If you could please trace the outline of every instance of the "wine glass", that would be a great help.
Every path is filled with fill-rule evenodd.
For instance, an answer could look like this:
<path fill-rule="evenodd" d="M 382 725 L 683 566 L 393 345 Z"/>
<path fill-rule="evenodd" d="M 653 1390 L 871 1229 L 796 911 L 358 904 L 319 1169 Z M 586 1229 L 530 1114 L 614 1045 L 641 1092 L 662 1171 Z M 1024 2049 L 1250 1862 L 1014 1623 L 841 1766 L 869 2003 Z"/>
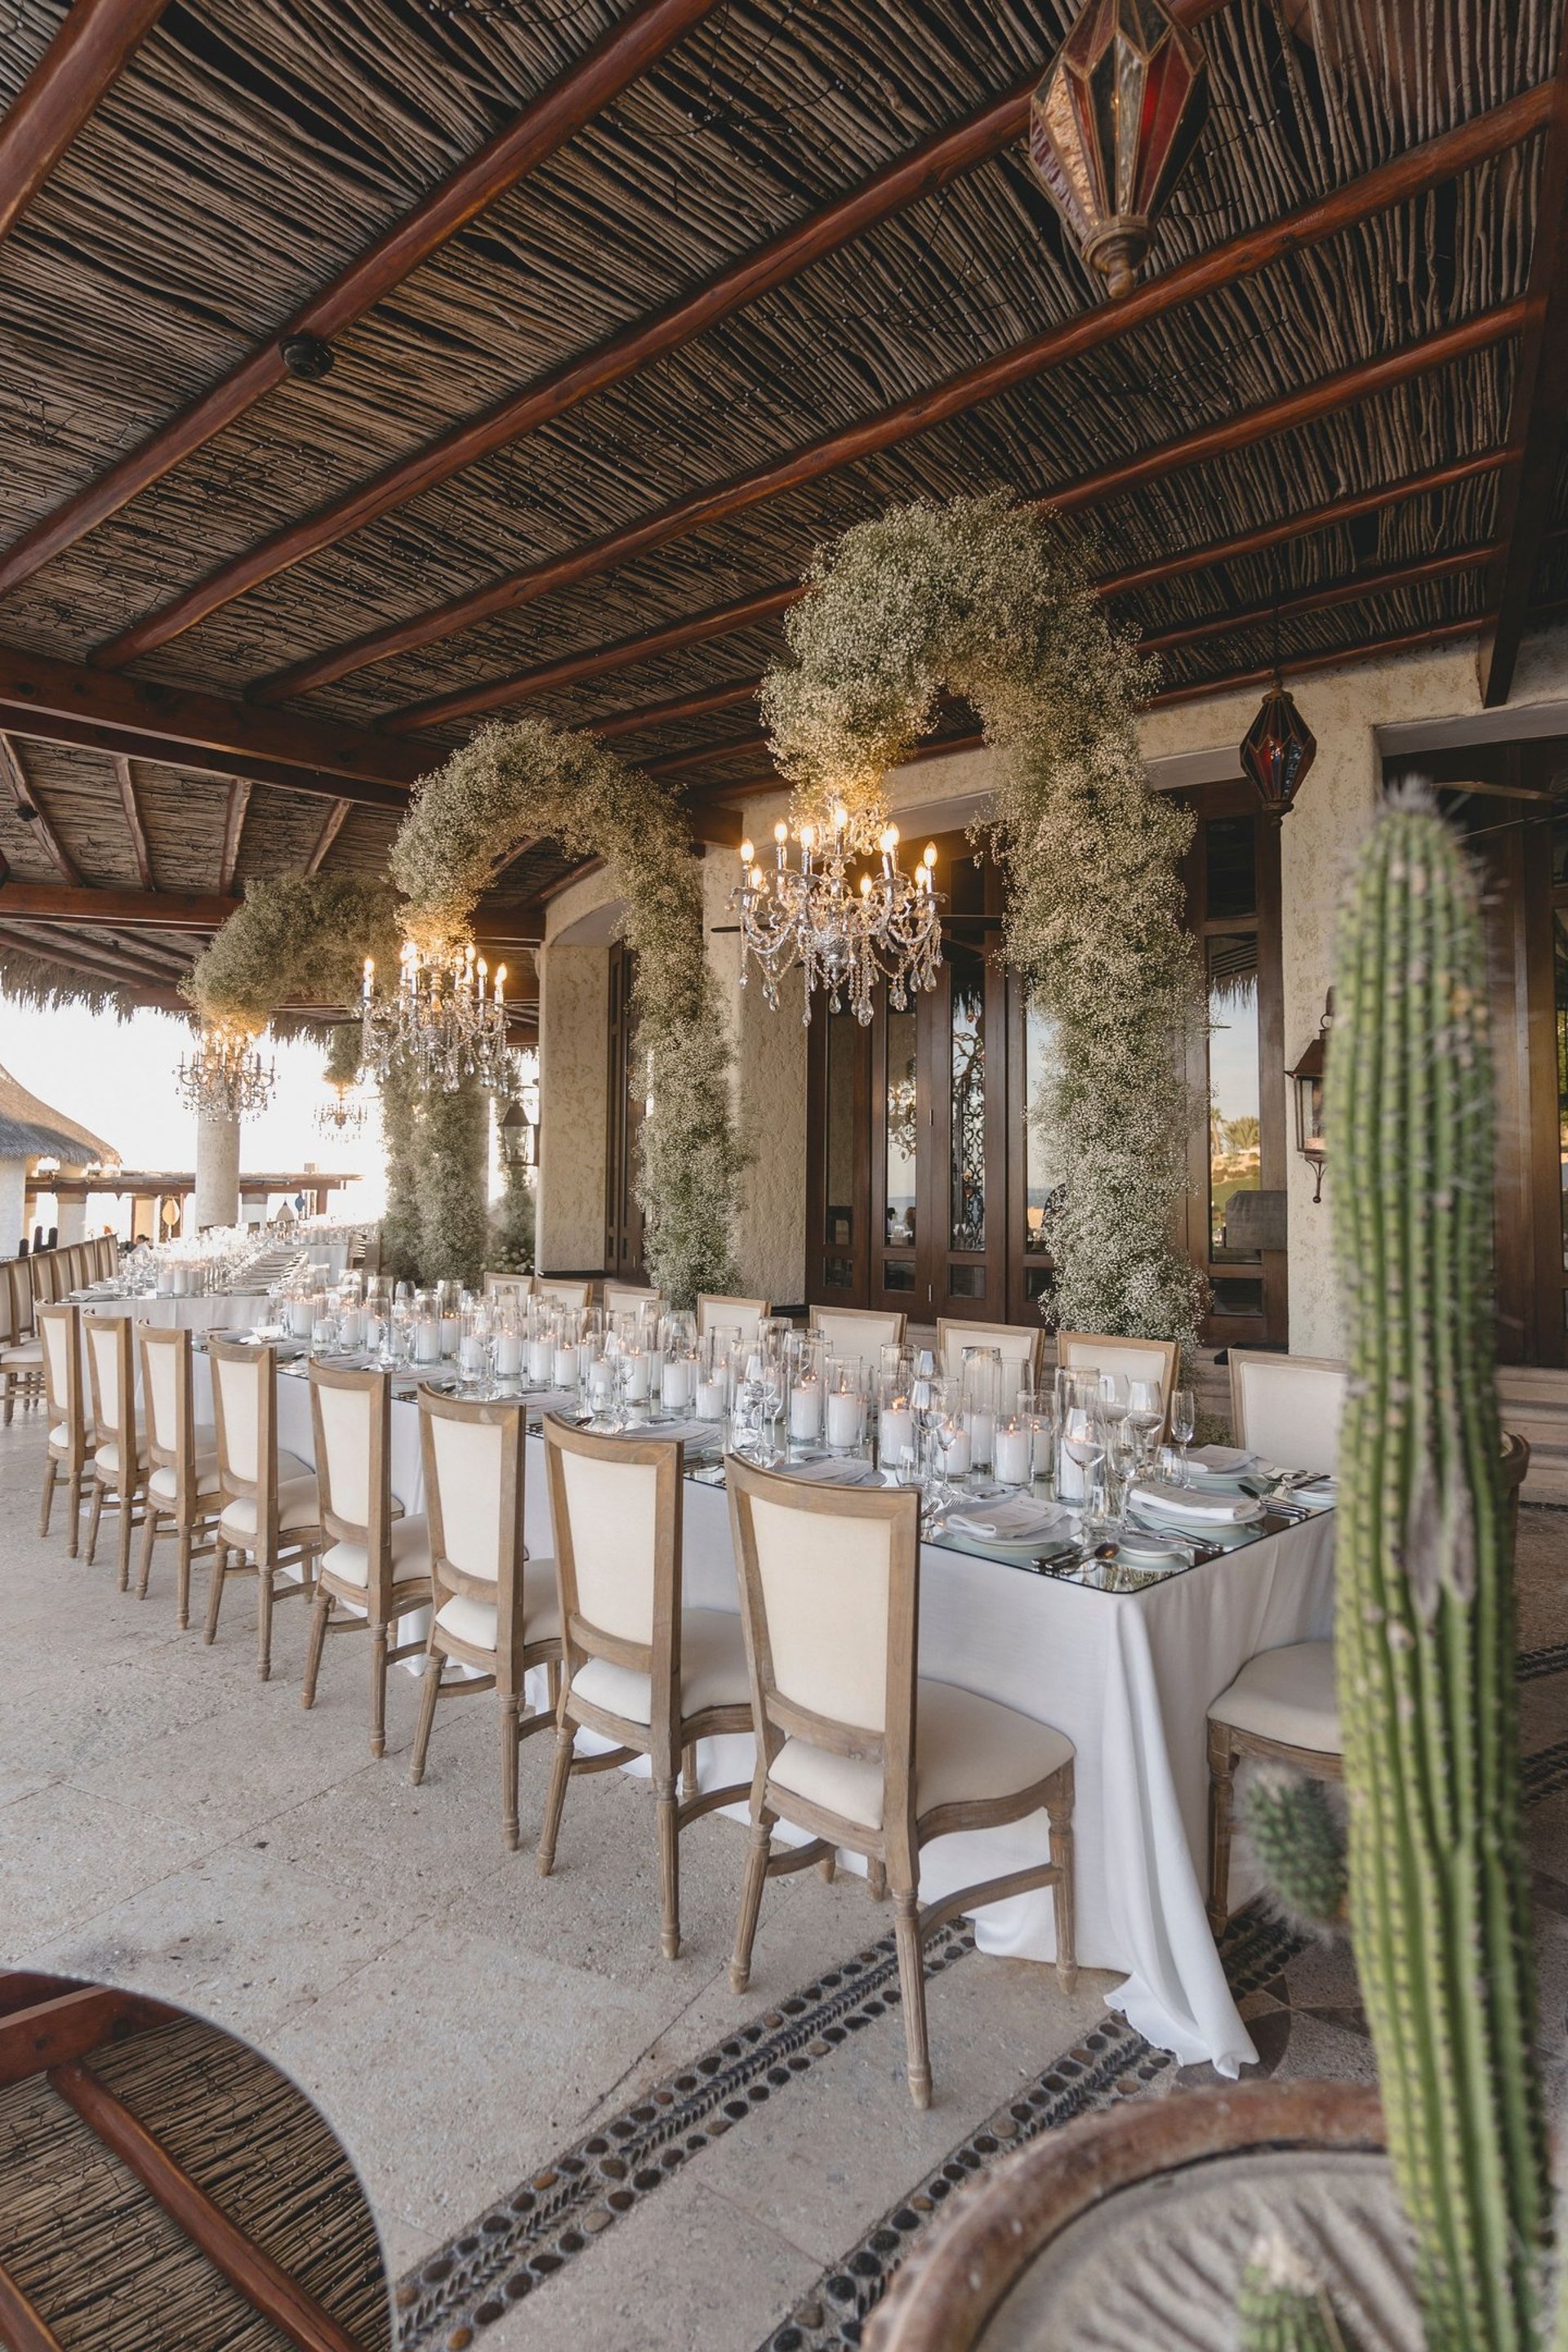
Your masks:
<path fill-rule="evenodd" d="M 928 1528 L 958 1498 L 949 1469 L 955 1446 L 963 1435 L 962 1383 L 938 1378 L 931 1381 L 931 1399 L 925 1412 L 925 1431 L 928 1453 L 928 1469 L 924 1487 L 923 1509 Z"/>
<path fill-rule="evenodd" d="M 1150 1442 L 1163 1420 L 1159 1384 L 1156 1381 L 1129 1380 L 1124 1419 L 1134 1438 L 1136 1466 L 1142 1468 L 1146 1461 Z"/>
<path fill-rule="evenodd" d="M 1074 1382 L 1062 1426 L 1063 1452 L 1079 1474 L 1082 1494 L 1082 1511 L 1087 1529 L 1095 1513 L 1100 1479 L 1108 1450 L 1108 1433 L 1103 1397 L 1097 1379 Z"/>
<path fill-rule="evenodd" d="M 1195 1433 L 1195 1394 L 1191 1389 L 1178 1389 L 1173 1392 L 1171 1407 L 1171 1434 L 1180 1449 L 1180 1483 L 1184 1488 L 1191 1487 L 1193 1481 L 1187 1456 L 1188 1449 Z"/>

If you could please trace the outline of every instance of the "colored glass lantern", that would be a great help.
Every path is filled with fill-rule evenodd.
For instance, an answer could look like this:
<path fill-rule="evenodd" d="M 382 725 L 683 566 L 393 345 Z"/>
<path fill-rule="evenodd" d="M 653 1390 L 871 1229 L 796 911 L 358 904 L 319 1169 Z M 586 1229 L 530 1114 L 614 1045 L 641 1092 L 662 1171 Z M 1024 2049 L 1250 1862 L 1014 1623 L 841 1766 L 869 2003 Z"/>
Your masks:
<path fill-rule="evenodd" d="M 1291 697 L 1278 677 L 1265 695 L 1258 712 L 1239 748 L 1240 765 L 1257 787 L 1266 813 L 1279 819 L 1289 811 L 1296 794 L 1316 755 L 1316 740 Z"/>
<path fill-rule="evenodd" d="M 1035 170 L 1066 220 L 1088 264 L 1103 275 L 1113 296 L 1126 295 L 1152 236 L 1155 222 L 1192 152 L 1207 115 L 1206 67 L 1201 51 L 1158 0 L 1089 0 L 1033 98 L 1029 149 Z"/>

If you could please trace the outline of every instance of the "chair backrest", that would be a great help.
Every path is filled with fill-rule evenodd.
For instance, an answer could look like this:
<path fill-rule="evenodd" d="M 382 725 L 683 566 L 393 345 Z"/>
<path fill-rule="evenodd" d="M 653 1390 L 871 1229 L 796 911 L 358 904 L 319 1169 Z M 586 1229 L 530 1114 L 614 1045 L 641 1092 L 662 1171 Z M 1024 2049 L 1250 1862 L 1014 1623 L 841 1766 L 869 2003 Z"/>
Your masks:
<path fill-rule="evenodd" d="M 907 1332 L 907 1314 L 813 1306 L 810 1310 L 809 1328 L 824 1336 L 829 1353 L 847 1358 L 856 1357 L 874 1366 L 882 1345 L 902 1344 Z"/>
<path fill-rule="evenodd" d="M 1233 1436 L 1237 1445 L 1250 1448 L 1265 1461 L 1284 1469 L 1332 1472 L 1337 1465 L 1339 1427 L 1348 1374 L 1345 1365 L 1335 1360 L 1231 1349 L 1229 1358 Z"/>
<path fill-rule="evenodd" d="M 592 1286 L 591 1281 L 561 1279 L 536 1276 L 533 1282 L 534 1295 L 550 1299 L 562 1306 L 574 1308 L 585 1308 L 590 1303 Z"/>
<path fill-rule="evenodd" d="M 8 1345 L 20 1336 L 16 1327 L 13 1274 L 18 1261 L 9 1260 L 0 1264 L 0 1345 Z"/>
<path fill-rule="evenodd" d="M 370 1554 L 370 1581 L 374 1587 L 389 1569 L 390 1497 L 390 1374 L 377 1370 L 351 1370 L 311 1361 L 309 1370 L 321 1526 L 334 1538 L 365 1545 Z"/>
<path fill-rule="evenodd" d="M 1000 1352 L 1007 1386 L 1037 1388 L 1043 1360 L 1045 1332 L 1042 1327 L 962 1322 L 940 1318 L 937 1323 L 937 1352 L 942 1373 L 952 1378 L 961 1372 L 965 1347 L 996 1348 Z"/>
<path fill-rule="evenodd" d="M 772 1313 L 771 1301 L 700 1293 L 696 1300 L 697 1330 L 700 1337 L 710 1328 L 733 1328 L 744 1344 L 756 1340 L 760 1321 Z"/>
<path fill-rule="evenodd" d="M 584 1658 L 598 1657 L 651 1675 L 651 1723 L 656 1730 L 678 1712 L 682 1506 L 682 1447 L 679 1441 L 595 1436 L 549 1414 L 542 1424 L 568 1683 Z"/>
<path fill-rule="evenodd" d="M 10 1338 L 16 1341 L 25 1340 L 34 1328 L 33 1258 L 26 1256 L 8 1261 L 6 1267 L 7 1285 L 10 1313 Z"/>
<path fill-rule="evenodd" d="M 448 1598 L 461 1595 L 493 1603 L 496 1610 L 495 1668 L 499 1691 L 508 1696 L 521 1689 L 527 1630 L 523 1619 L 524 1407 L 521 1401 L 471 1402 L 441 1395 L 426 1385 L 418 1392 L 426 1511 L 430 1534 L 434 1604 L 437 1613 Z"/>
<path fill-rule="evenodd" d="M 51 1423 L 63 1423 L 73 1459 L 79 1460 L 85 1450 L 84 1417 L 82 1412 L 80 1308 L 72 1303 L 52 1304 L 39 1310 L 38 1324 L 42 1346 L 47 1402 Z"/>
<path fill-rule="evenodd" d="M 1168 1429 L 1172 1393 L 1177 1383 L 1180 1358 L 1179 1342 L 1121 1336 L 1058 1331 L 1056 1339 L 1058 1367 L 1110 1374 L 1123 1381 L 1133 1380 L 1157 1381 L 1164 1418 L 1159 1434 L 1163 1439 Z"/>
<path fill-rule="evenodd" d="M 883 1781 L 880 1814 L 891 1851 L 907 1836 L 912 1859 L 911 1797 L 918 1617 L 919 1495 L 915 1489 L 834 1489 L 763 1472 L 731 1455 L 726 1471 L 756 1727 L 769 1769 L 788 1738 L 880 1768 Z"/>
<path fill-rule="evenodd" d="M 503 1299 L 510 1298 L 520 1303 L 533 1295 L 534 1278 L 531 1275 L 486 1271 L 483 1276 L 483 1292 L 486 1297 Z"/>
<path fill-rule="evenodd" d="M 602 1286 L 602 1303 L 606 1315 L 633 1310 L 639 1307 L 653 1306 L 662 1309 L 665 1304 L 663 1295 L 655 1288 L 615 1283 L 606 1280 Z"/>
<path fill-rule="evenodd" d="M 110 1278 L 117 1269 L 119 1253 L 115 1237 L 110 1234 L 99 1237 L 94 1245 L 96 1255 L 96 1269 L 99 1278 Z"/>
<path fill-rule="evenodd" d="M 134 1337 L 131 1317 L 89 1315 L 83 1319 L 91 1384 L 93 1423 L 100 1444 L 110 1438 L 120 1446 L 122 1475 L 130 1476 L 137 1463 Z"/>
<path fill-rule="evenodd" d="M 192 1397 L 191 1333 L 188 1328 L 138 1325 L 142 1370 L 142 1398 L 148 1456 L 154 1465 L 174 1467 L 176 1480 L 176 1508 L 182 1517 L 195 1500 L 195 1423 Z"/>
<path fill-rule="evenodd" d="M 262 1507 L 276 1499 L 277 1465 L 274 1381 L 277 1354 L 271 1346 L 258 1347 L 208 1334 L 208 1353 L 212 1377 L 214 1419 L 220 1485 L 226 1496 L 258 1496 L 258 1527 L 260 1533 Z"/>

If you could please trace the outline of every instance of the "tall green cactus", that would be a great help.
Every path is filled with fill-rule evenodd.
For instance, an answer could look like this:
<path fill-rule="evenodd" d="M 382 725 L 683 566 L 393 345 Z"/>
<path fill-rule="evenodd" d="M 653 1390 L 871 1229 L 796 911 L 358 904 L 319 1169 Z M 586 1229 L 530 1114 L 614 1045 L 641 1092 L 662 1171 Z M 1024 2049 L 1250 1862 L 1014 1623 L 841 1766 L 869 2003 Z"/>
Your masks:
<path fill-rule="evenodd" d="M 1430 810 L 1405 803 L 1378 818 L 1341 919 L 1327 1105 L 1334 1237 L 1348 1323 L 1351 1377 L 1341 1437 L 1336 1648 L 1350 1827 L 1352 1927 L 1399 2191 L 1416 2236 L 1419 2287 L 1429 2352 L 1534 2352 L 1542 2338 L 1540 2266 L 1549 2231 L 1546 2147 L 1531 2053 L 1534 2018 L 1513 1673 L 1513 1625 L 1491 1330 L 1492 1077 L 1477 890 L 1452 834 Z"/>

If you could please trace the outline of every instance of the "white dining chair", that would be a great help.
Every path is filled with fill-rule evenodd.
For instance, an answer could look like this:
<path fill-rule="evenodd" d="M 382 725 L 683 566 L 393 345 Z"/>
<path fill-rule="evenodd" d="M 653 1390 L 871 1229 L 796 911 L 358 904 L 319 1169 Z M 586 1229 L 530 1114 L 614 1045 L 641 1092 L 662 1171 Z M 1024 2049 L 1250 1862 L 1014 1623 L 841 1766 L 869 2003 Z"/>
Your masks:
<path fill-rule="evenodd" d="M 129 1316 L 94 1316 L 89 1313 L 83 1319 L 91 1388 L 91 1417 L 97 1438 L 91 1467 L 91 1496 L 86 1557 L 89 1564 L 94 1561 L 101 1515 L 106 1506 L 119 1513 L 118 1588 L 129 1590 L 132 1536 L 145 1489 L 148 1458 L 138 1432 L 133 1327 Z"/>
<path fill-rule="evenodd" d="M 1111 1375 L 1121 1381 L 1141 1381 L 1158 1383 L 1163 1419 L 1158 1437 L 1163 1439 L 1168 1433 L 1172 1396 L 1176 1386 L 1180 1367 L 1180 1343 L 1110 1334 L 1095 1334 L 1060 1330 L 1057 1336 L 1058 1366 L 1073 1370 Z"/>
<path fill-rule="evenodd" d="M 809 1329 L 824 1338 L 828 1354 L 845 1358 L 857 1358 L 875 1367 L 883 1345 L 902 1345 L 907 1332 L 908 1316 L 902 1312 L 863 1310 L 814 1306 L 809 1309 Z"/>
<path fill-rule="evenodd" d="M 254 1574 L 258 1584 L 258 1678 L 270 1677 L 273 1616 L 277 1601 L 293 1592 L 313 1598 L 315 1560 L 321 1542 L 319 1489 L 311 1465 L 276 1442 L 276 1349 L 223 1339 L 209 1335 L 217 1469 L 223 1498 L 210 1581 L 204 1639 L 208 1645 L 216 1642 L 224 1591 L 229 1580 Z"/>
<path fill-rule="evenodd" d="M 73 1559 L 79 1554 L 81 1495 L 93 1451 L 94 1435 L 85 1404 L 80 1308 L 73 1303 L 46 1306 L 37 1311 L 48 1420 L 46 1465 L 39 1521 L 40 1537 L 48 1535 L 55 1492 L 63 1484 L 68 1492 L 69 1524 L 68 1551 Z"/>
<path fill-rule="evenodd" d="M 303 1706 L 313 1707 L 324 1642 L 328 1633 L 368 1631 L 371 1637 L 371 1753 L 384 1756 L 387 1666 L 423 1654 L 422 1639 L 393 1639 L 401 1621 L 431 1605 L 431 1578 L 428 1528 L 424 1515 L 396 1517 L 390 1484 L 390 1373 L 343 1369 L 311 1360 L 309 1372 L 322 1532 L 302 1696 Z"/>
<path fill-rule="evenodd" d="M 0 1315 L 4 1316 L 5 1329 L 0 1330 L 0 1407 L 5 1425 L 10 1426 L 17 1402 L 27 1407 L 44 1398 L 43 1343 L 36 1327 L 35 1299 L 30 1259 L 19 1258 L 5 1262 L 4 1291 L 0 1297 Z"/>
<path fill-rule="evenodd" d="M 1046 1335 L 1043 1326 L 971 1323 L 939 1318 L 936 1327 L 938 1358 L 943 1376 L 953 1379 L 961 1375 L 965 1348 L 994 1348 L 998 1350 L 1008 1385 L 1015 1391 L 1026 1387 L 1032 1389 L 1039 1387 Z"/>
<path fill-rule="evenodd" d="M 146 1598 L 155 1549 L 163 1533 L 172 1533 L 176 1538 L 176 1622 L 181 1631 L 188 1626 L 192 1559 L 211 1556 L 222 1500 L 215 1430 L 210 1424 L 196 1425 L 192 1388 L 191 1333 L 188 1328 L 138 1326 L 142 1370 L 142 1400 L 148 1470 L 137 1597 Z"/>
<path fill-rule="evenodd" d="M 1331 1473 L 1337 1466 L 1339 1428 L 1348 1375 L 1344 1363 L 1334 1360 L 1231 1348 L 1228 1352 L 1233 1436 L 1237 1446 L 1247 1447 L 1270 1465 L 1287 1470 Z"/>
<path fill-rule="evenodd" d="M 606 1281 L 602 1285 L 602 1304 L 606 1317 L 647 1307 L 662 1313 L 666 1303 L 663 1295 L 656 1288 Z"/>
<path fill-rule="evenodd" d="M 593 1286 L 591 1281 L 540 1276 L 534 1276 L 534 1296 L 569 1308 L 581 1309 L 589 1307 Z"/>
<path fill-rule="evenodd" d="M 734 1329 L 742 1344 L 751 1345 L 756 1341 L 761 1321 L 772 1313 L 771 1303 L 764 1299 L 699 1293 L 696 1299 L 697 1331 L 700 1338 L 711 1329 Z"/>

